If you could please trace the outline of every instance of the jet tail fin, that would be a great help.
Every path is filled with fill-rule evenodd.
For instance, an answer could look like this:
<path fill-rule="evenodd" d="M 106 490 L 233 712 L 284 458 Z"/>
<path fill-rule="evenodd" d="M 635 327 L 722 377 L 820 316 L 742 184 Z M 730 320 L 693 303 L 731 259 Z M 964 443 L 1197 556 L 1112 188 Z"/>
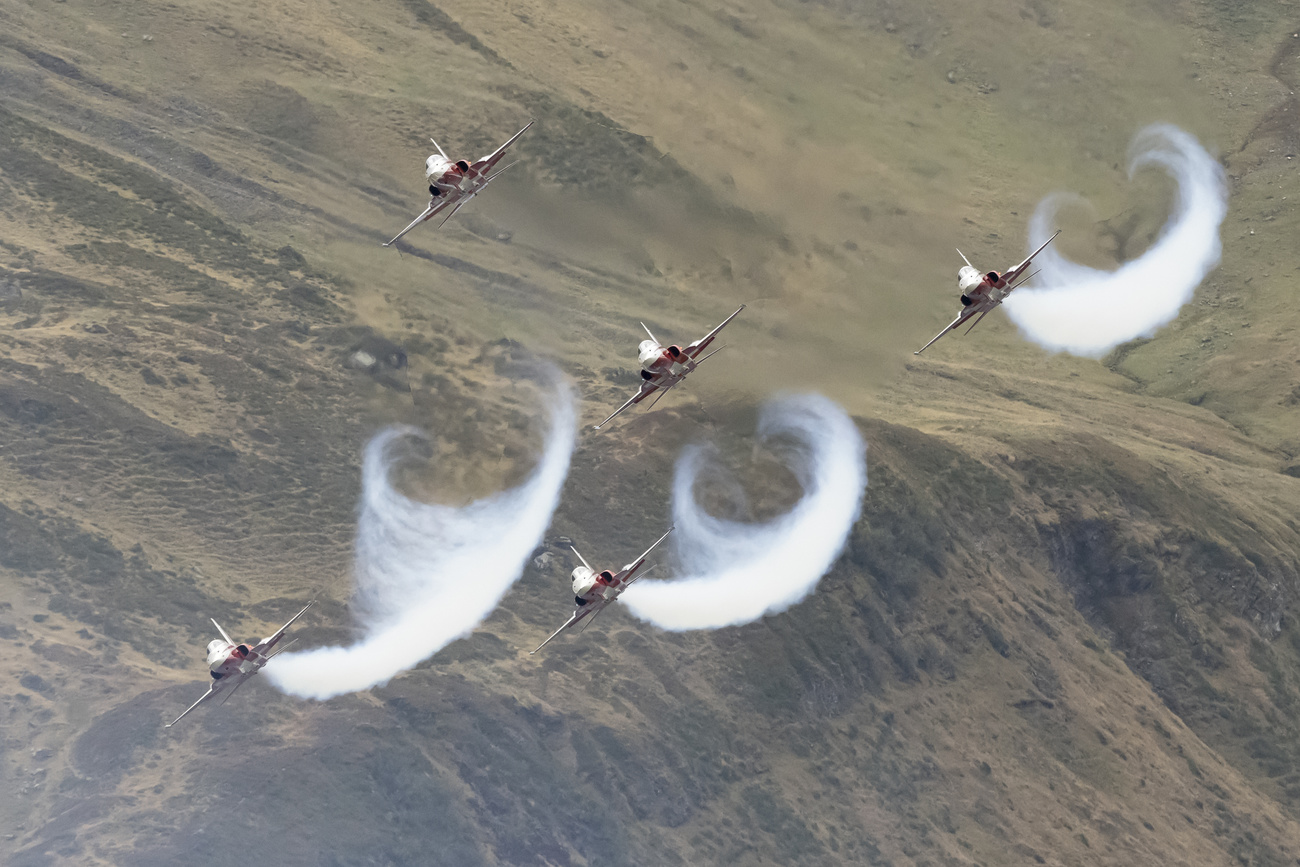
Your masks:
<path fill-rule="evenodd" d="M 237 644 L 213 618 L 210 619 L 224 640 L 229 644 L 233 646 Z"/>
<path fill-rule="evenodd" d="M 595 571 L 576 549 L 577 548 L 571 545 L 570 548 L 578 558 L 583 564 L 583 565 L 595 572 Z"/>

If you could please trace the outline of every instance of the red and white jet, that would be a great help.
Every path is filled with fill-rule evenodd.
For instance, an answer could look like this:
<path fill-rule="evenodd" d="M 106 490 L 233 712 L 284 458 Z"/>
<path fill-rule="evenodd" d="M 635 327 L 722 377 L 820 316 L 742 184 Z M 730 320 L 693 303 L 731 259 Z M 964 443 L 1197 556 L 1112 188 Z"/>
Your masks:
<path fill-rule="evenodd" d="M 430 139 L 439 152 L 426 159 L 426 173 L 431 199 L 427 208 L 393 239 L 382 245 L 386 247 L 392 245 L 419 224 L 427 221 L 454 204 L 455 208 L 439 225 L 440 229 L 455 213 L 511 165 L 491 173 L 506 151 L 534 122 L 530 121 L 527 125 L 493 153 L 471 164 L 465 160 L 450 161 L 435 140 Z"/>
<path fill-rule="evenodd" d="M 958 271 L 958 286 L 961 292 L 962 311 L 954 321 L 914 354 L 918 355 L 942 337 L 978 314 L 967 333 L 974 328 L 986 314 L 1004 301 L 1012 291 L 1027 282 L 1033 275 L 1016 282 L 1027 269 L 1034 258 L 1060 233 L 1059 229 L 1048 240 L 1021 263 L 1004 272 L 991 271 L 985 274 L 980 273 L 958 249 L 959 254 L 967 264 Z"/>
<path fill-rule="evenodd" d="M 572 573 L 572 586 L 577 607 L 571 617 L 530 654 L 535 654 L 559 634 L 575 625 L 589 615 L 594 616 L 619 597 L 635 580 L 648 572 L 636 574 L 651 552 L 671 534 L 672 527 L 643 554 L 632 563 L 625 566 L 617 572 L 608 569 L 597 573 L 574 547 L 570 546 L 583 565 L 576 567 Z"/>
<path fill-rule="evenodd" d="M 704 337 L 684 348 L 674 345 L 663 347 L 644 323 L 640 323 L 650 339 L 640 342 L 638 350 L 638 359 L 641 366 L 640 374 L 643 380 L 638 392 L 617 410 L 594 428 L 598 430 L 629 407 L 640 402 L 660 389 L 665 393 L 679 383 L 701 363 L 725 347 L 720 347 L 707 355 L 698 357 L 711 344 L 721 330 L 747 306 L 742 304 L 737 310 Z M 651 406 L 659 400 L 658 396 Z"/>
<path fill-rule="evenodd" d="M 207 660 L 213 681 L 208 691 L 167 727 L 174 725 L 202 703 L 221 693 L 226 694 L 223 703 L 248 679 L 254 675 L 273 657 L 287 648 L 288 643 L 278 651 L 271 652 L 284 636 L 288 628 L 312 606 L 312 601 L 273 635 L 254 645 L 236 644 L 213 618 L 212 622 L 223 638 L 214 640 L 207 645 Z"/>

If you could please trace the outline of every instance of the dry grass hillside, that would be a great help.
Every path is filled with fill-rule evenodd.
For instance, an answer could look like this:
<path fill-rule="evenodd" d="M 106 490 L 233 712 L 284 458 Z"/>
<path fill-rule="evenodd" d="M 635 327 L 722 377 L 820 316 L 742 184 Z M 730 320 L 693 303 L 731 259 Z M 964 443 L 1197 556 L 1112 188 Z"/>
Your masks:
<path fill-rule="evenodd" d="M 1290 300 L 1300 163 L 1300 23 L 1291 4 L 1053 0 L 754 2 L 708 0 L 489 4 L 38 0 L 0 3 L 0 646 L 0 859 L 9 864 L 600 865 L 629 864 L 1079 865 L 1300 863 L 1300 547 L 1300 309 Z M 481 629 L 385 687 L 323 703 L 296 702 L 261 683 L 167 731 L 161 726 L 202 692 L 209 615 L 240 636 L 265 633 L 312 596 L 322 602 L 297 632 L 308 645 L 349 636 L 350 555 L 362 444 L 385 422 L 407 421 L 435 432 L 440 494 L 455 501 L 517 480 L 537 440 L 534 399 L 511 373 L 538 356 L 555 359 L 581 390 L 584 421 L 598 421 L 633 388 L 638 319 L 672 338 L 693 339 L 743 302 L 726 351 L 684 392 L 601 433 L 584 431 L 549 539 L 551 566 L 532 568 Z M 781 388 L 818 389 L 846 406 L 869 443 L 870 487 L 846 551 L 814 595 L 785 614 L 715 633 L 664 634 L 614 610 L 582 635 L 526 655 L 568 613 L 566 536 L 621 563 L 666 523 L 673 460 L 684 445 L 711 436 L 772 512 L 793 495 L 750 442 L 757 405 Z M 995 268 L 1021 258 L 1027 217 L 1043 194 L 1066 188 L 1094 202 L 1095 221 L 1075 214 L 1059 242 L 1071 256 L 1101 267 L 1140 253 L 1164 221 L 1169 181 L 1123 173 L 1129 137 L 1149 121 L 1177 122 L 1220 155 L 1233 184 L 1222 262 L 1173 325 L 1098 362 L 1043 354 L 1000 316 L 915 358 L 910 353 L 951 317 L 955 246 Z M 396 251 L 379 247 L 421 209 L 428 135 L 456 154 L 484 154 L 533 117 L 517 166 L 441 231 L 422 226 Z M 347 364 L 359 348 L 381 362 L 367 371 Z"/>

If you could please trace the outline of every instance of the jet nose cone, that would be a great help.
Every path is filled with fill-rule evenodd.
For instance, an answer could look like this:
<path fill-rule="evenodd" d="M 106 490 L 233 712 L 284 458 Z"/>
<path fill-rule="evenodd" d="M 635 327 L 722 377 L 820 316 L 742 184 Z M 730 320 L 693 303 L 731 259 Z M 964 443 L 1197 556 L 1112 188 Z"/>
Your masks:
<path fill-rule="evenodd" d="M 960 269 L 958 275 L 958 284 L 960 289 L 964 293 L 979 285 L 983 280 L 983 276 L 972 267 L 967 266 Z"/>

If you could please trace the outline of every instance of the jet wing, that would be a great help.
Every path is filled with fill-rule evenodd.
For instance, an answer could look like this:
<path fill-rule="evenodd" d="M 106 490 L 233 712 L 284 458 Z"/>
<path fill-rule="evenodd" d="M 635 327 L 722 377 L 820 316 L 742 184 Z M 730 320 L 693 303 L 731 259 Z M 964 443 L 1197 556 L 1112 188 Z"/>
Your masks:
<path fill-rule="evenodd" d="M 558 629 L 553 633 L 533 651 L 529 652 L 531 656 L 539 651 L 558 635 L 576 624 L 587 616 L 604 608 L 609 602 L 593 602 L 577 611 Z"/>
<path fill-rule="evenodd" d="M 608 423 L 624 411 L 633 405 L 640 402 L 653 393 L 658 390 L 661 386 L 651 382 L 643 382 L 637 394 L 631 398 L 607 418 L 593 428 L 599 431 L 604 425 Z"/>
<path fill-rule="evenodd" d="M 1055 237 L 1060 234 L 1059 228 L 1053 235 L 1028 257 L 1020 263 L 1002 274 L 1002 279 L 1008 284 L 1012 284 L 1028 267 L 1034 258 L 1048 246 Z"/>
<path fill-rule="evenodd" d="M 275 646 L 284 635 L 288 628 L 308 610 L 314 605 L 315 599 L 294 616 L 272 636 L 265 639 L 253 648 L 254 653 L 265 657 L 265 651 L 269 650 Z"/>
<path fill-rule="evenodd" d="M 216 683 L 197 701 L 188 708 L 172 722 L 165 725 L 164 727 L 171 727 L 177 723 L 201 704 L 216 695 Z"/>
<path fill-rule="evenodd" d="M 472 171 L 482 174 L 492 169 L 500 160 L 508 148 L 533 125 L 534 121 L 530 120 L 528 124 L 491 154 L 474 163 L 471 167 Z"/>
<path fill-rule="evenodd" d="M 738 309 L 703 338 L 691 344 L 684 349 L 684 353 L 690 358 L 693 359 L 706 349 L 716 337 L 721 330 L 747 306 L 742 304 Z"/>
<path fill-rule="evenodd" d="M 945 335 L 954 330 L 978 313 L 985 313 L 996 305 L 985 303 L 963 308 L 957 318 L 920 349 L 914 352 L 914 355 L 919 355 Z"/>
<path fill-rule="evenodd" d="M 644 563 L 650 554 L 670 535 L 674 528 L 670 526 L 670 529 L 646 550 L 636 561 L 624 567 L 622 571 L 616 575 L 616 579 L 621 583 L 630 578 Z"/>
<path fill-rule="evenodd" d="M 613 597 L 593 602 L 575 611 L 569 619 L 530 654 L 535 654 L 562 632 L 572 627 L 589 615 L 597 614 L 618 598 L 622 591 L 635 580 L 634 573 L 643 565 L 649 554 L 665 540 L 674 528 L 670 529 L 654 543 L 633 563 L 626 566 L 616 577 L 622 584 L 616 584 L 619 588 Z M 583 560 L 585 566 L 587 561 Z"/>
<path fill-rule="evenodd" d="M 418 225 L 429 220 L 461 197 L 459 194 L 449 194 L 442 197 L 436 202 L 431 202 L 425 211 L 388 242 L 381 245 L 385 247 L 391 246 Z"/>

